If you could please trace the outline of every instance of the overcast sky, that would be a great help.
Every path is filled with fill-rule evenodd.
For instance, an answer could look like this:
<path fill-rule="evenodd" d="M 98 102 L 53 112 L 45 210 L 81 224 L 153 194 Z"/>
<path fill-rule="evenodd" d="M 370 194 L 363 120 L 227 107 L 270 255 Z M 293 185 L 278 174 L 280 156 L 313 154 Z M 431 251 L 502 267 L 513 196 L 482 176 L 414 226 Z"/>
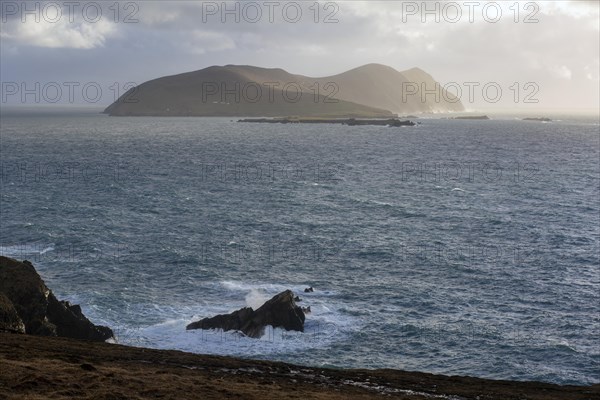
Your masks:
<path fill-rule="evenodd" d="M 81 86 L 74 89 L 75 101 L 82 103 L 81 85 L 96 81 L 104 91 L 97 105 L 106 105 L 111 102 L 116 87 L 131 82 L 139 83 L 162 76 L 200 69 L 211 65 L 242 64 L 282 68 L 292 73 L 314 76 L 332 75 L 368 63 L 383 63 L 399 70 L 421 67 L 443 84 L 454 82 L 463 89 L 461 98 L 468 109 L 507 108 L 518 107 L 598 109 L 599 105 L 599 76 L 600 22 L 598 1 L 498 2 L 486 6 L 486 1 L 428 2 L 425 10 L 422 2 L 382 1 L 352 1 L 320 2 L 316 8 L 313 2 L 253 2 L 227 3 L 233 13 L 224 14 L 223 2 L 162 1 L 112 2 L 13 2 L 2 0 L 0 65 L 3 94 L 9 103 L 21 96 L 6 93 L 16 88 L 10 82 L 46 85 L 54 81 L 65 88 L 60 101 L 67 99 L 68 89 L 64 82 L 78 82 Z M 495 81 L 503 91 L 497 104 L 485 99 L 481 87 Z M 468 82 L 479 82 L 470 100 Z M 502 16 L 497 18 L 497 4 L 501 6 Z M 528 96 L 539 103 L 524 103 Z M 487 98 L 496 97 L 492 87 Z M 35 97 L 27 96 L 27 102 L 32 103 Z M 49 87 L 48 97 L 54 96 Z"/>

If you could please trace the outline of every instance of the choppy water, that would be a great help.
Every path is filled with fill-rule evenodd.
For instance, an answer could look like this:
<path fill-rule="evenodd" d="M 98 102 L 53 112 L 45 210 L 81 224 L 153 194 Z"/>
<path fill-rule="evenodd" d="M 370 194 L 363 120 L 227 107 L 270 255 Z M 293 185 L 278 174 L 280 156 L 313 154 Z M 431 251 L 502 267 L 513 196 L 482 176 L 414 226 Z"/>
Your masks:
<path fill-rule="evenodd" d="M 497 378 L 584 384 L 600 382 L 600 208 L 599 125 L 595 120 L 567 120 L 545 123 L 510 120 L 474 121 L 426 120 L 414 128 L 239 124 L 224 118 L 115 118 L 85 113 L 68 115 L 3 115 L 1 123 L 2 191 L 1 253 L 32 260 L 57 297 L 79 302 L 90 319 L 114 327 L 120 342 L 134 345 L 282 360 L 302 364 L 346 367 L 393 368 Z M 284 289 L 299 291 L 310 284 L 317 291 L 301 296 L 312 309 L 304 333 L 270 331 L 259 341 L 216 332 L 185 331 L 185 325 L 198 318 L 257 304 Z"/>

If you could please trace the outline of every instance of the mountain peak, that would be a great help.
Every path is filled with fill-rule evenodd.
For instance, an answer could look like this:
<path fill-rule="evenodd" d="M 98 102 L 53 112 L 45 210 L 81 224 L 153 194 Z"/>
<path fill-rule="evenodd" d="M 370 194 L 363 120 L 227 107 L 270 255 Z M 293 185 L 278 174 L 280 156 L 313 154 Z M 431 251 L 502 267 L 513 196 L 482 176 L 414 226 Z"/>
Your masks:
<path fill-rule="evenodd" d="M 370 63 L 355 68 L 347 72 L 356 71 L 358 71 L 370 73 L 376 73 L 384 71 L 385 72 L 398 72 L 397 70 L 389 66 L 383 64 L 375 63 Z"/>
<path fill-rule="evenodd" d="M 465 110 L 460 102 L 440 101 L 430 101 L 431 95 L 423 102 L 419 91 L 407 97 L 403 93 L 407 82 L 416 82 L 420 88 L 422 82 L 433 88 L 433 78 L 423 70 L 415 68 L 402 72 L 384 64 L 370 63 L 336 75 L 317 78 L 291 74 L 280 68 L 266 68 L 248 65 L 237 65 L 213 66 L 197 71 L 159 78 L 139 85 L 134 93 L 128 92 L 104 111 L 111 115 L 194 116 L 238 116 L 283 117 L 287 116 L 344 118 L 353 117 L 390 117 L 397 113 L 448 112 Z M 448 98 L 444 92 L 443 100 Z"/>
<path fill-rule="evenodd" d="M 404 72 L 409 73 L 409 72 L 420 73 L 425 73 L 426 75 L 426 72 L 420 68 L 416 67 L 414 67 L 409 69 L 404 71 Z"/>

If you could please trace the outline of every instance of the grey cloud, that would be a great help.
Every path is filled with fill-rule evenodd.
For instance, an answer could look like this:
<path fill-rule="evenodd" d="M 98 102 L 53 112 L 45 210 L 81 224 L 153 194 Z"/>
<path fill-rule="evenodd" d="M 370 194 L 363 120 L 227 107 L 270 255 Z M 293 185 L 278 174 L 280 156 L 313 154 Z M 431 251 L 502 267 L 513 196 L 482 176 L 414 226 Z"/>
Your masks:
<path fill-rule="evenodd" d="M 273 24 L 264 18 L 258 22 L 222 23 L 216 15 L 203 21 L 201 3 L 188 1 L 166 2 L 137 2 L 139 8 L 134 16 L 136 23 L 124 23 L 124 1 L 118 21 L 108 20 L 103 24 L 90 26 L 80 19 L 71 25 L 56 26 L 50 35 L 27 36 L 16 16 L 8 16 L 2 27 L 1 65 L 3 80 L 28 81 L 72 80 L 126 83 L 132 81 L 138 83 L 160 76 L 204 68 L 211 65 L 244 64 L 283 68 L 291 72 L 312 76 L 331 75 L 366 63 L 379 62 L 400 69 L 420 66 L 442 82 L 487 81 L 494 80 L 502 82 L 540 80 L 549 103 L 557 106 L 579 104 L 590 108 L 598 105 L 597 67 L 599 63 L 598 14 L 595 2 L 585 2 L 588 11 L 574 15 L 563 8 L 546 8 L 543 2 L 539 24 L 516 24 L 507 18 L 498 23 L 423 23 L 417 18 L 402 22 L 400 2 L 338 2 L 337 23 L 314 23 L 309 8 L 313 2 L 302 3 L 304 16 L 297 24 L 286 22 L 279 13 Z M 102 3 L 104 15 L 111 16 L 110 3 Z"/>

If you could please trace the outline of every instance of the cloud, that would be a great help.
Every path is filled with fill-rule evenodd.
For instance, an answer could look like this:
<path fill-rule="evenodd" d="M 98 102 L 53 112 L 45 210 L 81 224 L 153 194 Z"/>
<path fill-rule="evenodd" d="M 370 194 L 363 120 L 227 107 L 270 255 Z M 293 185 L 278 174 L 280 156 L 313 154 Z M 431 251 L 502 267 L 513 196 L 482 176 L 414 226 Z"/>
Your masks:
<path fill-rule="evenodd" d="M 66 19 L 61 19 L 60 21 L 52 23 L 42 19 L 38 23 L 34 19 L 30 19 L 25 22 L 17 22 L 7 23 L 3 28 L 1 34 L 1 38 L 13 46 L 27 46 L 55 48 L 91 49 L 104 46 L 108 38 L 115 36 L 117 32 L 114 25 L 109 22 L 101 21 L 94 23 L 80 22 L 82 23 L 71 23 Z"/>
<path fill-rule="evenodd" d="M 568 15 L 577 18 L 585 18 L 591 16 L 599 16 L 599 7 L 600 3 L 596 0 L 586 1 L 588 0 L 562 0 L 560 1 L 544 1 L 540 2 L 541 6 L 541 13 L 555 14 L 558 13 Z"/>
<path fill-rule="evenodd" d="M 184 47 L 193 54 L 204 54 L 211 51 L 221 51 L 235 49 L 236 47 L 234 40 L 223 33 L 200 30 L 194 30 L 185 34 Z"/>
<path fill-rule="evenodd" d="M 584 70 L 586 78 L 587 79 L 594 82 L 599 82 L 600 80 L 600 64 L 599 60 L 595 60 L 592 64 L 588 64 L 584 66 Z"/>
<path fill-rule="evenodd" d="M 567 66 L 563 65 L 559 66 L 553 66 L 550 68 L 550 72 L 558 78 L 561 79 L 571 80 L 572 76 L 572 72 Z"/>
<path fill-rule="evenodd" d="M 303 18 L 295 24 L 285 20 L 282 5 L 275 9 L 275 20 L 270 22 L 264 6 L 262 19 L 255 23 L 228 16 L 226 24 L 219 13 L 204 19 L 202 2 L 184 1 L 136 1 L 139 8 L 133 16 L 138 23 L 125 23 L 107 18 L 91 25 L 78 16 L 72 24 L 66 19 L 57 24 L 22 22 L 19 16 L 13 16 L 0 30 L 2 40 L 0 65 L 4 76 L 16 80 L 64 77 L 65 81 L 84 72 L 96 79 L 142 82 L 156 77 L 204 68 L 211 65 L 244 64 L 283 68 L 293 73 L 311 76 L 332 75 L 354 67 L 373 62 L 387 64 L 399 70 L 420 66 L 442 82 L 492 81 L 515 82 L 539 81 L 542 93 L 559 93 L 551 99 L 564 105 L 587 104 L 589 108 L 598 104 L 599 26 L 598 2 L 577 1 L 539 2 L 538 23 L 525 24 L 522 19 L 532 11 L 525 8 L 529 1 L 521 1 L 520 23 L 514 23 L 513 2 L 498 2 L 503 8 L 503 19 L 494 25 L 480 17 L 484 1 L 477 10 L 475 23 L 469 22 L 467 9 L 463 8 L 463 17 L 458 23 L 436 22 L 430 17 L 424 24 L 419 13 L 404 21 L 401 1 L 348 1 L 336 3 L 338 9 L 325 9 L 327 2 L 320 2 L 317 23 L 312 2 L 301 2 Z M 111 2 L 102 3 L 104 16 L 112 16 Z M 336 23 L 322 22 L 333 10 Z M 121 19 L 128 14 L 121 8 Z M 37 46 L 36 51 L 22 51 Z M 440 2 L 441 7 L 451 2 Z"/>

